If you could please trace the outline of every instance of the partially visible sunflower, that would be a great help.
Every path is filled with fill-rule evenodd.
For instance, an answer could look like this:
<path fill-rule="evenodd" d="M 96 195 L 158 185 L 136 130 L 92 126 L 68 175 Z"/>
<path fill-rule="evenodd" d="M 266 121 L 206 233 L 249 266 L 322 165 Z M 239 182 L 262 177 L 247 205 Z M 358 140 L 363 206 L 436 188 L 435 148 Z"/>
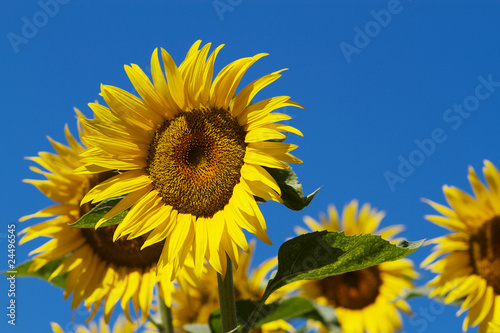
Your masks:
<path fill-rule="evenodd" d="M 172 309 L 173 319 L 173 324 L 176 332 L 187 332 L 182 328 L 188 324 L 204 324 L 208 323 L 210 314 L 219 307 L 219 299 L 217 281 L 217 272 L 211 267 L 205 267 L 204 273 L 198 285 L 190 290 L 188 295 L 180 289 L 176 290 L 173 296 L 173 305 Z M 247 299 L 254 300 L 258 300 L 262 297 L 267 279 L 270 272 L 276 268 L 277 262 L 277 258 L 273 258 L 264 262 L 250 273 L 250 265 L 254 249 L 255 243 L 251 242 L 249 246 L 249 253 L 242 253 L 240 267 L 234 271 L 234 282 L 235 300 L 242 300 Z M 283 320 L 276 320 L 251 331 L 265 333 L 294 332 L 295 330 L 292 325 Z M 272 294 L 266 303 L 268 303 L 278 300 L 291 292 L 290 289 L 283 288 Z"/>
<path fill-rule="evenodd" d="M 167 52 L 161 48 L 162 68 L 158 56 L 158 50 L 154 51 L 151 60 L 152 83 L 138 65 L 125 66 L 125 71 L 141 98 L 113 86 L 101 85 L 101 94 L 108 107 L 97 104 L 89 104 L 95 115 L 93 120 L 82 119 L 83 128 L 93 132 L 83 138 L 93 146 L 81 155 L 85 166 L 78 169 L 80 173 L 96 173 L 117 170 L 122 172 L 94 187 L 85 197 L 82 203 L 98 201 L 127 194 L 99 223 L 125 210 L 132 207 L 114 233 L 115 240 L 127 234 L 129 240 L 150 233 L 143 247 L 165 242 L 158 266 L 159 270 L 172 265 L 172 280 L 183 263 L 189 250 L 194 249 L 196 272 L 200 277 L 206 257 L 217 272 L 225 275 L 227 255 L 238 266 L 238 247 L 247 252 L 248 244 L 242 229 L 249 231 L 267 244 L 272 244 L 266 233 L 265 221 L 255 201 L 255 197 L 282 202 L 280 187 L 264 167 L 284 169 L 289 167 L 287 163 L 302 163 L 289 153 L 298 146 L 282 142 L 288 132 L 303 135 L 297 129 L 277 122 L 292 118 L 272 110 L 289 106 L 302 107 L 285 96 L 273 97 L 252 104 L 252 100 L 260 90 L 280 77 L 281 70 L 259 78 L 236 93 L 240 80 L 249 67 L 266 54 L 236 60 L 222 69 L 213 81 L 214 61 L 223 44 L 209 55 L 210 43 L 199 49 L 201 41 L 197 41 L 190 49 L 184 61 L 178 67 Z"/>
<path fill-rule="evenodd" d="M 469 311 L 463 323 L 463 330 L 466 331 L 468 327 L 479 325 L 479 332 L 484 333 L 492 330 L 488 323 L 500 323 L 500 174 L 494 165 L 489 161 L 485 160 L 483 170 L 486 181 L 486 185 L 481 182 L 473 168 L 469 168 L 468 178 L 473 190 L 474 197 L 455 187 L 444 185 L 443 190 L 449 207 L 427 200 L 423 200 L 443 215 L 428 215 L 426 219 L 453 232 L 449 234 L 432 240 L 436 245 L 433 249 L 433 253 L 422 262 L 421 266 L 439 274 L 427 284 L 435 288 L 431 296 L 439 295 L 446 296 L 443 302 L 448 303 L 458 300 L 464 300 L 457 315 Z"/>
<path fill-rule="evenodd" d="M 121 316 L 117 318 L 112 330 L 102 317 L 99 322 L 100 323 L 92 322 L 87 326 L 79 325 L 71 329 L 71 333 L 133 333 L 137 332 L 140 327 L 140 325 L 128 321 L 125 317 Z M 53 333 L 65 333 L 65 332 L 58 323 L 51 322 L 51 325 Z"/>
<path fill-rule="evenodd" d="M 396 297 L 402 293 L 404 289 L 413 287 L 411 280 L 417 277 L 412 261 L 407 259 L 382 263 L 371 267 L 319 280 L 306 281 L 300 284 L 302 289 L 299 295 L 312 299 L 321 304 L 334 307 L 343 331 L 351 333 L 361 333 L 365 332 L 376 333 L 390 333 L 402 328 L 402 323 L 398 309 L 408 313 L 412 312 L 409 306 L 404 300 L 394 301 Z M 307 216 L 303 220 L 310 230 L 300 227 L 296 227 L 296 233 L 301 234 L 313 231 L 344 231 L 346 235 L 371 234 L 380 234 L 384 239 L 395 242 L 394 236 L 402 230 L 402 225 L 391 226 L 381 230 L 377 230 L 385 212 L 379 212 L 368 204 L 364 204 L 358 213 L 358 202 L 354 200 L 344 207 L 340 222 L 336 208 L 332 205 L 328 209 L 329 216 L 320 215 L 321 224 Z M 326 328 L 321 327 L 321 332 L 326 332 Z"/>
<path fill-rule="evenodd" d="M 47 180 L 24 180 L 34 185 L 43 193 L 58 204 L 43 209 L 37 213 L 23 217 L 21 221 L 37 217 L 45 217 L 56 216 L 46 221 L 24 229 L 21 244 L 38 237 L 48 237 L 50 240 L 29 254 L 33 256 L 33 262 L 29 269 L 34 272 L 53 260 L 64 259 L 51 275 L 50 280 L 59 275 L 68 273 L 64 294 L 65 299 L 73 294 L 71 307 L 76 309 L 83 300 L 86 307 L 93 312 L 88 320 L 93 317 L 103 303 L 106 323 L 118 301 L 129 319 L 129 308 L 131 300 L 136 312 L 141 309 L 143 320 L 147 317 L 152 301 L 155 284 L 159 282 L 161 296 L 169 305 L 174 287 L 168 278 L 161 281 L 156 272 L 156 264 L 161 253 L 162 244 L 157 244 L 140 251 L 147 235 L 130 241 L 122 240 L 113 242 L 112 236 L 116 226 L 103 227 L 96 230 L 72 227 L 68 225 L 75 222 L 93 207 L 89 204 L 80 206 L 81 200 L 90 188 L 105 179 L 115 176 L 115 171 L 93 175 L 75 175 L 72 170 L 82 165 L 77 157 L 85 149 L 73 138 L 66 125 L 65 132 L 69 147 L 49 139 L 57 153 L 40 152 L 39 156 L 28 158 L 47 170 L 46 172 L 36 167 L 29 167 L 33 171 L 45 176 Z"/>

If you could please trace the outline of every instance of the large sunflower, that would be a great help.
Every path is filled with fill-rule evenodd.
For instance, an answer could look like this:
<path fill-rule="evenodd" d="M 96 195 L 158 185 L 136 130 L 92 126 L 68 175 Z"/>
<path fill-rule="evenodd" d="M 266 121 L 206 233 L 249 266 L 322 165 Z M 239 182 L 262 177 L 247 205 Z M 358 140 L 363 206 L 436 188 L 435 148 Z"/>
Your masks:
<path fill-rule="evenodd" d="M 185 332 L 183 329 L 184 325 L 193 323 L 202 324 L 208 323 L 210 314 L 219 307 L 219 303 L 217 281 L 217 272 L 211 267 L 205 267 L 203 275 L 196 286 L 192 287 L 188 294 L 179 288 L 174 292 L 172 309 L 173 319 L 173 324 L 176 332 Z M 250 272 L 250 266 L 255 243 L 251 242 L 249 248 L 249 253 L 242 253 L 240 265 L 238 269 L 234 271 L 234 288 L 236 300 L 243 300 L 247 299 L 256 301 L 262 297 L 265 287 L 265 283 L 269 277 L 269 273 L 277 267 L 277 258 L 270 259 L 262 263 L 254 270 Z M 272 322 L 265 324 L 251 332 L 275 333 L 282 332 L 294 332 L 294 327 L 284 320 L 277 320 Z M 266 302 L 270 303 L 279 299 L 292 292 L 290 288 L 283 288 L 272 294 Z"/>
<path fill-rule="evenodd" d="M 197 41 L 190 49 L 184 61 L 177 67 L 170 55 L 161 48 L 164 75 L 156 49 L 151 58 L 152 83 L 138 65 L 125 66 L 126 72 L 141 98 L 115 87 L 102 85 L 101 94 L 108 106 L 89 104 L 96 117 L 92 120 L 82 120 L 83 127 L 93 132 L 83 138 L 94 147 L 81 154 L 85 166 L 79 169 L 79 173 L 96 173 L 120 169 L 119 174 L 94 187 L 82 201 L 95 203 L 107 198 L 127 194 L 100 223 L 120 212 L 132 207 L 115 232 L 114 239 L 127 235 L 129 240 L 151 232 L 143 247 L 165 241 L 158 265 L 160 270 L 168 266 L 173 266 L 172 280 L 192 247 L 197 275 L 201 274 L 206 257 L 218 273 L 226 274 L 226 253 L 237 267 L 238 261 L 238 247 L 249 250 L 242 228 L 271 245 L 266 232 L 266 225 L 254 197 L 282 202 L 280 188 L 264 167 L 284 169 L 290 167 L 285 163 L 301 163 L 289 153 L 298 146 L 282 142 L 288 132 L 302 134 L 294 128 L 277 122 L 290 119 L 288 115 L 270 112 L 276 109 L 288 106 L 302 107 L 285 96 L 274 97 L 251 104 L 254 96 L 263 88 L 280 77 L 280 70 L 253 81 L 236 94 L 237 87 L 243 75 L 251 65 L 266 54 L 236 60 L 222 69 L 212 82 L 215 59 L 222 45 L 208 56 L 210 43 L 199 49 L 201 41 Z"/>
<path fill-rule="evenodd" d="M 473 190 L 474 196 L 468 194 L 455 187 L 444 185 L 443 190 L 449 207 L 438 204 L 429 200 L 424 200 L 442 215 L 431 215 L 425 217 L 430 221 L 452 231 L 451 234 L 431 240 L 435 245 L 432 252 L 420 266 L 425 267 L 438 275 L 427 284 L 435 288 L 431 296 L 439 295 L 446 296 L 444 302 L 449 303 L 458 300 L 463 301 L 457 316 L 469 310 L 463 324 L 464 332 L 470 326 L 475 326 L 479 324 L 479 333 L 487 332 L 492 329 L 488 323 L 500 323 L 500 173 L 490 161 L 484 161 L 483 171 L 487 185 L 482 184 L 472 166 L 469 170 L 468 178 Z"/>
<path fill-rule="evenodd" d="M 129 319 L 129 306 L 131 300 L 136 312 L 141 309 L 143 320 L 148 316 L 155 285 L 159 281 L 161 295 L 168 304 L 174 287 L 168 278 L 161 281 L 156 272 L 156 265 L 162 249 L 162 244 L 157 244 L 141 251 L 146 236 L 140 237 L 131 241 L 121 240 L 113 242 L 112 236 L 116 226 L 103 227 L 96 230 L 72 227 L 68 225 L 75 222 L 92 208 L 90 204 L 80 206 L 81 200 L 90 188 L 101 181 L 117 174 L 112 172 L 93 175 L 77 175 L 72 173 L 73 169 L 82 165 L 77 157 L 85 149 L 72 137 L 66 125 L 65 133 L 69 146 L 50 140 L 57 153 L 40 152 L 39 156 L 28 158 L 47 170 L 47 172 L 31 166 L 32 170 L 45 176 L 47 180 L 24 180 L 34 185 L 43 193 L 57 203 L 34 214 L 20 218 L 21 221 L 36 217 L 55 217 L 27 228 L 21 232 L 24 236 L 19 243 L 21 244 L 38 237 L 52 238 L 43 245 L 31 252 L 30 255 L 35 254 L 30 270 L 35 271 L 53 260 L 63 259 L 49 279 L 68 272 L 64 295 L 64 299 L 73 294 L 71 307 L 76 308 L 83 300 L 86 307 L 92 309 L 91 318 L 95 313 L 104 304 L 105 321 L 108 321 L 116 303 L 119 302 Z"/>
<path fill-rule="evenodd" d="M 366 331 L 372 333 L 389 333 L 401 329 L 402 324 L 398 309 L 410 313 L 410 306 L 403 300 L 393 301 L 404 289 L 413 287 L 411 280 L 417 277 L 412 261 L 407 259 L 401 260 L 382 263 L 368 268 L 335 276 L 328 277 L 324 279 L 307 281 L 301 284 L 302 290 L 300 294 L 322 304 L 334 307 L 343 331 L 351 333 L 362 333 Z M 358 202 L 354 200 L 344 207 L 340 225 L 337 211 L 334 206 L 329 206 L 329 216 L 320 215 L 321 224 L 307 216 L 304 221 L 310 230 L 299 227 L 295 227 L 298 234 L 321 230 L 334 231 L 344 231 L 346 235 L 370 234 L 378 234 L 387 240 L 398 241 L 391 238 L 402 230 L 402 226 L 396 225 L 381 230 L 377 230 L 384 213 L 371 208 L 369 204 L 364 204 L 358 213 Z M 321 331 L 327 331 L 323 327 Z"/>

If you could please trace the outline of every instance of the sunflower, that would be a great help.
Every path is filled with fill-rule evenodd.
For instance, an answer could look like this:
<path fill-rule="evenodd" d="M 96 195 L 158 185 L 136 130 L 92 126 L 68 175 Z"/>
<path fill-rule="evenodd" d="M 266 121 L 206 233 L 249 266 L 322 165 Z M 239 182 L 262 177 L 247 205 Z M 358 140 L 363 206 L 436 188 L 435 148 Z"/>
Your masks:
<path fill-rule="evenodd" d="M 161 48 L 164 73 L 155 48 L 151 60 L 152 83 L 138 65 L 125 66 L 125 71 L 141 98 L 113 86 L 101 85 L 101 94 L 108 106 L 89 104 L 95 115 L 93 120 L 82 119 L 82 127 L 94 132 L 84 137 L 93 147 L 84 152 L 80 159 L 86 164 L 76 172 L 92 174 L 120 169 L 120 173 L 91 189 L 82 202 L 95 202 L 127 194 L 99 223 L 127 209 L 132 207 L 113 235 L 115 240 L 126 234 L 129 240 L 151 232 L 143 246 L 165 242 L 158 266 L 159 270 L 172 265 L 172 280 L 191 248 L 195 252 L 195 271 L 200 276 L 206 257 L 215 270 L 225 276 L 227 256 L 238 266 L 238 248 L 248 251 L 248 244 L 242 229 L 249 231 L 267 244 L 272 244 L 266 233 L 266 224 L 254 197 L 282 202 L 280 188 L 265 168 L 289 169 L 288 163 L 302 163 L 289 153 L 298 146 L 282 142 L 288 132 L 303 135 L 297 129 L 277 122 L 292 118 L 283 113 L 270 113 L 276 109 L 289 106 L 302 107 L 285 96 L 274 97 L 253 103 L 253 98 L 260 90 L 280 77 L 283 70 L 271 73 L 252 82 L 235 94 L 240 80 L 249 67 L 266 54 L 236 60 L 222 69 L 212 82 L 215 59 L 223 44 L 208 56 L 210 43 L 199 49 L 201 41 L 197 41 L 190 49 L 184 61 L 177 67 L 170 55 Z"/>
<path fill-rule="evenodd" d="M 412 261 L 405 259 L 382 263 L 371 267 L 330 277 L 320 280 L 312 280 L 301 283 L 300 295 L 314 300 L 320 304 L 334 307 L 343 331 L 353 333 L 362 333 L 366 331 L 372 333 L 385 332 L 392 332 L 401 329 L 402 324 L 398 309 L 407 313 L 411 311 L 409 306 L 404 300 L 394 301 L 397 296 L 401 294 L 404 288 L 409 288 L 413 286 L 411 280 L 417 277 Z M 368 204 L 364 204 L 358 212 L 358 202 L 354 200 L 344 207 L 340 226 L 337 210 L 333 205 L 328 208 L 329 216 L 320 215 L 321 224 L 307 216 L 303 220 L 310 230 L 300 227 L 296 227 L 296 233 L 301 234 L 309 232 L 323 230 L 332 231 L 344 231 L 346 235 L 351 235 L 372 233 L 381 235 L 385 239 L 395 242 L 394 236 L 402 230 L 402 226 L 397 225 L 376 231 L 385 213 L 379 212 Z M 321 328 L 321 332 L 326 332 L 326 328 Z"/>
<path fill-rule="evenodd" d="M 174 291 L 172 312 L 173 316 L 173 324 L 176 332 L 184 332 L 184 325 L 196 323 L 199 324 L 207 324 L 211 313 L 216 310 L 219 306 L 217 279 L 217 273 L 213 267 L 205 267 L 203 275 L 196 286 L 189 291 L 189 295 L 180 289 Z M 265 287 L 270 272 L 276 268 L 277 264 L 277 258 L 270 259 L 262 263 L 254 270 L 250 272 L 250 265 L 253 254 L 255 243 L 251 242 L 249 245 L 249 253 L 242 253 L 241 258 L 240 267 L 234 271 L 234 288 L 236 300 L 259 300 L 263 295 Z M 276 320 L 253 330 L 252 332 L 274 333 L 283 332 L 294 332 L 295 330 L 292 325 L 283 320 Z M 292 292 L 291 289 L 283 288 L 272 294 L 266 303 L 270 303 L 279 299 Z"/>
<path fill-rule="evenodd" d="M 479 333 L 488 332 L 489 323 L 496 324 L 500 322 L 500 174 L 492 163 L 485 159 L 483 170 L 487 185 L 482 184 L 472 166 L 469 170 L 468 178 L 473 190 L 474 196 L 468 194 L 455 187 L 444 185 L 443 190 L 449 207 L 444 206 L 428 200 L 423 200 L 443 215 L 435 215 L 425 216 L 428 220 L 453 232 L 449 234 L 432 240 L 435 245 L 433 252 L 422 262 L 421 266 L 439 274 L 427 284 L 435 288 L 430 296 L 440 295 L 445 296 L 444 303 L 450 303 L 457 300 L 463 301 L 457 315 L 469 311 L 463 323 L 463 330 L 466 331 L 469 326 L 475 326 L 479 324 Z"/>
<path fill-rule="evenodd" d="M 65 299 L 73 294 L 71 307 L 76 309 L 82 300 L 91 313 L 90 320 L 104 303 L 104 321 L 108 321 L 116 303 L 119 302 L 130 320 L 129 308 L 131 299 L 135 311 L 141 310 L 143 321 L 147 317 L 152 301 L 155 284 L 159 283 L 161 297 L 169 304 L 174 285 L 168 279 L 161 281 L 156 272 L 156 264 L 161 254 L 162 244 L 157 244 L 141 251 L 146 236 L 140 237 L 131 241 L 121 240 L 114 242 L 112 238 L 116 226 L 103 227 L 96 230 L 72 227 L 68 225 L 75 222 L 93 207 L 89 204 L 80 206 L 81 200 L 91 187 L 107 178 L 113 177 L 116 173 L 110 172 L 93 175 L 77 175 L 72 172 L 75 168 L 81 166 L 78 155 L 84 151 L 84 147 L 75 140 L 66 126 L 65 133 L 69 146 L 50 140 L 57 153 L 40 152 L 39 156 L 28 158 L 47 170 L 45 171 L 34 166 L 30 169 L 48 178 L 44 180 L 24 180 L 34 185 L 44 194 L 57 203 L 34 214 L 23 217 L 20 221 L 36 217 L 53 217 L 46 221 L 24 229 L 21 244 L 38 237 L 48 237 L 50 240 L 29 254 L 34 255 L 30 270 L 35 271 L 51 261 L 62 260 L 61 264 L 51 273 L 50 280 L 62 274 L 68 273 L 64 294 Z"/>
<path fill-rule="evenodd" d="M 140 326 L 129 321 L 125 317 L 121 316 L 116 320 L 112 330 L 105 321 L 102 317 L 98 325 L 96 322 L 91 322 L 87 327 L 82 325 L 78 325 L 73 328 L 72 326 L 71 332 L 78 333 L 133 333 L 137 332 Z M 65 333 L 65 332 L 58 323 L 51 322 L 51 325 L 53 333 Z"/>

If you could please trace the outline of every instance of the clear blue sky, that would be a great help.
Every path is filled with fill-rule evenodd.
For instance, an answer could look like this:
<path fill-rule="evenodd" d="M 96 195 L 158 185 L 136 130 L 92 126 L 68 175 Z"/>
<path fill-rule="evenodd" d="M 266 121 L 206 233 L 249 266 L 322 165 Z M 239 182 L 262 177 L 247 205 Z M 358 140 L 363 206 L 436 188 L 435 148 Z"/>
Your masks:
<path fill-rule="evenodd" d="M 446 232 L 424 220 L 423 216 L 433 210 L 419 200 L 424 197 L 443 203 L 442 184 L 450 184 L 471 191 L 466 177 L 469 164 L 480 170 L 484 158 L 500 166 L 499 138 L 500 83 L 484 85 L 483 81 L 500 82 L 500 3 L 465 1 L 266 1 L 244 0 L 196 1 L 79 1 L 58 0 L 58 8 L 42 5 L 51 1 L 2 1 L 0 5 L 0 73 L 2 101 L 0 140 L 1 144 L 0 203 L 0 267 L 3 271 L 7 265 L 6 224 L 52 204 L 33 187 L 20 181 L 36 176 L 27 168 L 32 164 L 23 158 L 51 148 L 46 135 L 63 142 L 63 126 L 67 123 L 76 133 L 73 106 L 91 116 L 87 103 L 97 99 L 101 82 L 133 91 L 123 68 L 124 64 L 136 63 L 148 72 L 152 50 L 163 46 L 179 64 L 192 44 L 197 38 L 215 45 L 226 44 L 217 58 L 216 69 L 236 59 L 262 52 L 271 54 L 252 66 L 243 80 L 244 84 L 272 71 L 289 68 L 279 80 L 264 90 L 257 98 L 286 95 L 305 106 L 305 110 L 291 108 L 284 110 L 294 117 L 288 122 L 305 133 L 303 138 L 292 136 L 288 140 L 299 145 L 295 155 L 305 162 L 294 168 L 308 193 L 323 186 L 313 203 L 301 212 L 292 212 L 274 202 L 261 206 L 274 246 L 257 243 L 257 260 L 276 255 L 279 243 L 294 235 L 293 226 L 301 224 L 303 215 L 317 217 L 331 202 L 341 207 L 355 197 L 388 213 L 381 225 L 406 224 L 403 236 L 411 240 L 441 236 Z M 72 315 L 79 324 L 85 320 L 84 312 L 70 310 L 70 302 L 61 300 L 63 291 L 37 279 L 17 279 L 17 324 L 15 329 L 6 324 L 8 282 L 0 281 L 0 331 L 19 333 L 50 330 L 49 321 L 57 321 L 70 332 Z M 456 307 L 442 307 L 425 298 L 410 302 L 417 315 L 413 320 L 405 319 L 405 332 L 459 332 L 463 318 L 455 319 Z M 28 260 L 28 252 L 42 243 L 32 242 L 17 248 L 17 262 Z M 427 246 L 410 256 L 417 264 L 430 253 Z M 401 165 L 403 159 L 419 165 L 405 170 Z M 15 224 L 18 231 L 36 221 Z M 420 285 L 432 276 L 423 271 Z M 416 139 L 427 150 L 420 153 Z"/>

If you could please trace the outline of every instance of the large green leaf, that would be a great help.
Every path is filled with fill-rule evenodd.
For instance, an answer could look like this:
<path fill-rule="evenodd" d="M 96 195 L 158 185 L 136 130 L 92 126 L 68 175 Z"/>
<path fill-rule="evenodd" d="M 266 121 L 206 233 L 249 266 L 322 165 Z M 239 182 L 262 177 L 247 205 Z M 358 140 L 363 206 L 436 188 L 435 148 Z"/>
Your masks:
<path fill-rule="evenodd" d="M 94 228 L 98 221 L 120 201 L 125 196 L 119 196 L 103 200 L 91 210 L 74 223 L 69 225 L 71 226 L 81 228 Z M 104 227 L 118 224 L 122 221 L 127 214 L 129 210 L 125 210 L 103 223 L 100 227 Z"/>
<path fill-rule="evenodd" d="M 16 273 L 15 272 L 16 277 L 37 277 L 47 281 L 50 276 L 55 269 L 60 265 L 65 258 L 61 258 L 50 262 L 46 264 L 36 271 L 29 271 L 29 268 L 33 262 L 33 260 L 30 260 L 20 265 L 15 269 Z M 64 289 L 66 285 L 67 277 L 69 273 L 65 273 L 54 278 L 49 282 L 56 286 Z M 3 272 L 4 275 L 10 275 L 6 272 Z"/>
<path fill-rule="evenodd" d="M 287 321 L 296 318 L 313 319 L 321 322 L 328 327 L 331 332 L 338 330 L 340 328 L 333 308 L 319 305 L 309 299 L 298 297 L 292 297 L 281 301 L 277 301 L 273 303 L 264 305 L 259 312 L 259 317 L 252 327 L 259 327 L 267 323 L 282 319 Z M 239 300 L 236 303 L 238 322 L 239 327 L 244 327 L 248 322 L 252 314 L 259 305 L 259 301 Z M 221 332 L 221 327 L 220 310 L 218 309 L 212 313 L 209 320 L 210 328 L 213 332 Z"/>
<path fill-rule="evenodd" d="M 361 269 L 379 264 L 383 262 L 398 260 L 412 253 L 422 245 L 423 241 L 411 242 L 403 241 L 396 245 L 389 242 L 376 235 L 367 234 L 361 235 L 347 236 L 342 232 L 333 232 L 321 231 L 301 235 L 285 242 L 280 248 L 278 254 L 278 269 L 276 274 L 268 283 L 266 290 L 268 294 L 285 285 L 298 280 L 314 280 Z"/>
<path fill-rule="evenodd" d="M 283 199 L 285 206 L 293 210 L 300 211 L 310 203 L 320 188 L 319 188 L 312 193 L 305 197 L 303 195 L 302 185 L 300 183 L 296 175 L 291 167 L 286 169 L 279 169 L 264 167 L 275 180 L 280 188 L 281 192 L 281 198 Z"/>
<path fill-rule="evenodd" d="M 358 270 L 379 264 L 383 262 L 397 260 L 410 254 L 420 247 L 424 241 L 413 242 L 403 241 L 396 245 L 389 242 L 378 236 L 369 234 L 361 235 L 347 236 L 342 232 L 333 232 L 321 231 L 301 235 L 289 240 L 281 245 L 278 254 L 278 269 L 275 275 L 268 283 L 263 296 L 250 318 L 249 322 L 242 331 L 247 332 L 252 326 L 254 321 L 260 317 L 265 301 L 274 291 L 287 284 L 300 280 L 314 280 Z"/>

